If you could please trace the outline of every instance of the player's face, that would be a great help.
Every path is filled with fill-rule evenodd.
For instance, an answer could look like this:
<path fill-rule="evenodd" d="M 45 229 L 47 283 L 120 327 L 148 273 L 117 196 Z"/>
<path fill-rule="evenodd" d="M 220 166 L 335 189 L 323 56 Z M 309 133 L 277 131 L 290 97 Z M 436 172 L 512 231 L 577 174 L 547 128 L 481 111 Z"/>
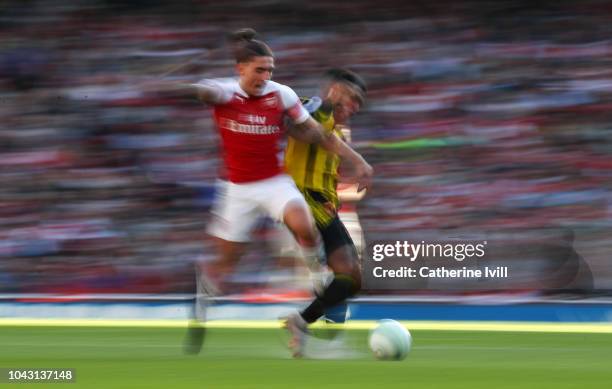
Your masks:
<path fill-rule="evenodd" d="M 246 93 L 253 96 L 257 96 L 261 94 L 266 85 L 267 81 L 271 79 L 274 68 L 274 58 L 267 56 L 258 56 L 252 58 L 251 61 L 237 64 L 237 70 L 240 77 L 240 85 Z"/>
<path fill-rule="evenodd" d="M 334 83 L 330 86 L 327 98 L 332 102 L 334 108 L 333 113 L 335 122 L 339 124 L 346 124 L 352 115 L 358 112 L 361 106 L 361 97 L 359 92 L 356 88 L 344 83 Z"/>

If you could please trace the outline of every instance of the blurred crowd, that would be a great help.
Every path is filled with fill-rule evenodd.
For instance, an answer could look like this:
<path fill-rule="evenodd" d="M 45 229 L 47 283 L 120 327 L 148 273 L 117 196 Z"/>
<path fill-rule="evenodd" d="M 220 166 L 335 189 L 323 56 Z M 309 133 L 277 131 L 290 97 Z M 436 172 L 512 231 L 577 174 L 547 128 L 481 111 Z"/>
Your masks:
<path fill-rule="evenodd" d="M 331 66 L 348 66 L 362 75 L 369 83 L 369 103 L 352 123 L 355 146 L 374 166 L 376 175 L 372 189 L 358 207 L 367 240 L 410 239 L 413 233 L 446 236 L 457 231 L 490 236 L 522 245 L 531 244 L 550 231 L 570 232 L 580 263 L 596 276 L 570 280 L 565 286 L 573 290 L 612 290 L 611 240 L 612 220 L 612 6 L 603 1 L 564 1 L 544 6 L 533 2 L 497 1 L 383 2 L 374 7 L 370 0 L 288 2 L 284 1 L 225 2 L 191 1 L 173 5 L 155 1 L 8 1 L 0 11 L 0 285 L 1 293 L 72 292 L 186 292 L 191 287 L 191 263 L 215 256 L 211 240 L 204 234 L 218 170 L 218 141 L 207 106 L 161 97 L 144 87 L 180 64 L 188 63 L 164 79 L 194 82 L 202 78 L 232 76 L 233 64 L 224 39 L 228 31 L 247 26 L 255 28 L 276 53 L 276 79 L 305 96 L 316 94 L 321 73 Z M 244 274 L 275 272 L 274 265 L 265 260 L 272 255 L 259 246 L 245 258 Z M 542 286 L 536 280 L 523 288 L 536 289 Z M 535 266 L 531 257 L 524 269 Z"/>

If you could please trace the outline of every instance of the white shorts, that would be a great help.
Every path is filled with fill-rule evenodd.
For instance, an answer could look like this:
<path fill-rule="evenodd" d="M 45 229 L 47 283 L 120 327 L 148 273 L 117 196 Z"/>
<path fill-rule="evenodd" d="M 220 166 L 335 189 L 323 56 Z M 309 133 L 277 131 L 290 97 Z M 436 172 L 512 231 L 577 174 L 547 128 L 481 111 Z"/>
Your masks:
<path fill-rule="evenodd" d="M 218 181 L 217 192 L 212 211 L 212 220 L 207 229 L 209 234 L 228 241 L 241 242 L 247 242 L 251 240 L 251 231 L 258 219 L 263 216 L 268 216 L 282 223 L 285 208 L 288 203 L 293 201 L 301 203 L 306 210 L 308 206 L 302 195 L 295 185 L 291 177 L 285 174 L 281 174 L 270 178 L 250 183 L 238 184 L 226 181 Z"/>

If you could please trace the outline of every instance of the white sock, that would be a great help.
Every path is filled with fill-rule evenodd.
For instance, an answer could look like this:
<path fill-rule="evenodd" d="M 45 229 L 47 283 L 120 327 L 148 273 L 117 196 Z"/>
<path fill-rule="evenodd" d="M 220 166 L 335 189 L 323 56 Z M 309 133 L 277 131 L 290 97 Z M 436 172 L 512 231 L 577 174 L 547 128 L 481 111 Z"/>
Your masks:
<path fill-rule="evenodd" d="M 322 267 L 325 262 L 325 255 L 322 243 L 318 243 L 316 246 L 308 247 L 300 245 L 301 256 L 302 256 L 308 268 L 313 272 L 317 271 Z"/>
<path fill-rule="evenodd" d="M 302 256 L 304 259 L 305 263 L 310 271 L 310 277 L 316 294 L 322 294 L 329 282 L 331 273 L 325 264 L 325 254 L 323 246 L 320 242 L 317 246 L 311 247 L 300 246 Z"/>

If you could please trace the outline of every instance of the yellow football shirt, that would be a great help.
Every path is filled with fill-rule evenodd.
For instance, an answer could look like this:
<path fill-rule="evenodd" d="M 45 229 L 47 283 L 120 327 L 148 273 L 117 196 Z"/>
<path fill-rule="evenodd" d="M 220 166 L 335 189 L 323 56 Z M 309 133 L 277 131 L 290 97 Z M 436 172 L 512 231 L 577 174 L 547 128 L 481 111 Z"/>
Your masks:
<path fill-rule="evenodd" d="M 335 211 L 338 206 L 338 198 L 336 190 L 338 178 L 338 167 L 340 163 L 340 157 L 333 153 L 329 152 L 319 145 L 304 143 L 289 136 L 285 156 L 285 168 L 288 174 L 291 175 L 297 186 L 302 192 L 312 211 L 318 225 L 324 227 L 329 224 L 335 215 Z M 327 133 L 334 133 L 343 140 L 343 134 L 335 125 L 332 108 L 322 103 L 321 98 L 316 97 L 308 99 L 302 99 L 303 106 L 310 112 L 311 116 L 321 124 Z"/>

